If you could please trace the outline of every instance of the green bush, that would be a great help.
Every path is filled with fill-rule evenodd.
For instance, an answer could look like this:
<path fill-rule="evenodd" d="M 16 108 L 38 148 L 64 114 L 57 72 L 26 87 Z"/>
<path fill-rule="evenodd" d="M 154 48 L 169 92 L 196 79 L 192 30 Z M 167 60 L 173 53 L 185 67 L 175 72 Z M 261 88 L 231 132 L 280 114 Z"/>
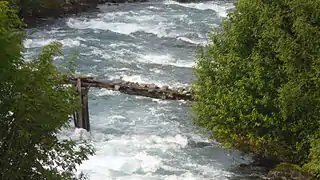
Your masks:
<path fill-rule="evenodd" d="M 61 55 L 61 44 L 55 43 L 44 48 L 39 57 L 29 62 L 25 62 L 21 54 L 23 49 L 22 42 L 25 36 L 22 23 L 14 12 L 9 8 L 7 2 L 0 1 L 0 180 L 6 180 L 35 179 L 35 180 L 46 179 L 72 179 L 76 170 L 76 165 L 87 159 L 89 155 L 93 154 L 93 150 L 91 146 L 79 145 L 70 140 L 61 140 L 57 138 L 57 135 L 63 127 L 67 127 L 69 123 L 68 118 L 77 107 L 75 103 L 75 88 L 64 86 L 66 74 L 57 71 L 57 67 L 53 65 L 53 56 L 57 55 Z"/>
<path fill-rule="evenodd" d="M 314 178 L 314 176 L 310 174 L 305 170 L 297 165 L 286 163 L 279 163 L 275 168 L 270 171 L 269 170 L 268 176 L 270 179 L 274 179 L 278 180 L 282 179 L 299 180 L 313 180 Z"/>
<path fill-rule="evenodd" d="M 320 139 L 315 139 L 311 141 L 311 147 L 309 157 L 309 162 L 303 166 L 303 168 L 317 176 L 318 179 L 320 179 L 320 146 Z"/>
<path fill-rule="evenodd" d="M 219 29 L 214 30 L 211 34 L 211 43 L 199 53 L 196 66 L 194 70 L 197 78 L 193 85 L 196 102 L 193 107 L 196 114 L 195 123 L 206 129 L 211 136 L 221 142 L 227 147 L 239 149 L 245 152 L 254 153 L 267 157 L 276 157 L 283 161 L 300 164 L 306 163 L 310 148 L 310 138 L 316 134 L 320 126 L 320 1 L 290 0 L 277 1 L 265 0 L 238 0 L 235 11 L 229 14 L 228 18 L 224 21 Z"/>

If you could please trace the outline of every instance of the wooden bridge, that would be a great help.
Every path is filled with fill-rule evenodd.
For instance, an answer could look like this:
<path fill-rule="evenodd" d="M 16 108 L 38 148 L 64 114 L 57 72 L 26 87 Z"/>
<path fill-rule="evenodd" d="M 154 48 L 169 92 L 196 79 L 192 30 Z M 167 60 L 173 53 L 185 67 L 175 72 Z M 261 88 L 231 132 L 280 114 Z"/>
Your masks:
<path fill-rule="evenodd" d="M 90 87 L 102 88 L 115 91 L 119 91 L 126 94 L 133 95 L 142 96 L 159 99 L 168 100 L 184 100 L 193 101 L 191 88 L 169 88 L 169 86 L 164 86 L 160 87 L 154 84 L 142 84 L 120 80 L 106 81 L 102 81 L 96 80 L 91 77 L 79 77 L 77 78 L 70 78 L 72 84 L 76 85 L 77 91 L 79 98 L 79 102 L 80 106 L 81 106 L 77 112 L 74 112 L 73 116 L 75 125 L 75 127 L 80 128 L 86 129 L 88 132 L 90 129 L 89 113 L 88 104 L 88 92 Z"/>

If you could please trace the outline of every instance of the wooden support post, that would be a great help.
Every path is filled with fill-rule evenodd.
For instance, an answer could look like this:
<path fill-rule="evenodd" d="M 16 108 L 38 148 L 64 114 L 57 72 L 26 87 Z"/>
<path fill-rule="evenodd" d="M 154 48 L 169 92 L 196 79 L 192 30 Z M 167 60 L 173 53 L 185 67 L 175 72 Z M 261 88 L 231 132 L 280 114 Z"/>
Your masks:
<path fill-rule="evenodd" d="M 82 88 L 82 128 L 88 130 L 86 131 L 90 131 L 90 124 L 89 117 L 88 100 L 88 94 L 89 88 L 85 87 L 86 88 Z"/>
<path fill-rule="evenodd" d="M 79 119 L 78 114 L 76 110 L 74 113 L 73 111 L 73 115 L 74 125 L 75 127 L 79 127 L 78 126 Z"/>
<path fill-rule="evenodd" d="M 89 87 L 82 87 L 80 78 L 78 78 L 77 81 L 77 86 L 76 84 L 78 94 L 79 96 L 79 103 L 80 107 L 78 111 L 73 113 L 75 127 L 80 128 L 86 129 L 88 132 L 90 129 L 89 115 L 88 102 L 88 95 Z"/>

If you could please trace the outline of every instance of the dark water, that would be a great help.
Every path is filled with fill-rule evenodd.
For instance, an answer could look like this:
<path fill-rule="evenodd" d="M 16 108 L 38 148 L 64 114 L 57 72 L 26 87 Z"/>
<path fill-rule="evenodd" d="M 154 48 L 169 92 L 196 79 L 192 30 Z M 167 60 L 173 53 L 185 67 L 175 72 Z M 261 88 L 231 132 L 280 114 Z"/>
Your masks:
<path fill-rule="evenodd" d="M 94 76 L 98 79 L 117 79 L 121 77 L 125 80 L 148 83 L 154 83 L 158 85 L 183 86 L 189 85 L 194 77 L 192 71 L 196 47 L 208 43 L 207 32 L 213 27 L 219 25 L 227 10 L 233 8 L 233 3 L 221 1 L 213 1 L 202 3 L 179 4 L 173 1 L 153 1 L 145 4 L 125 4 L 118 6 L 101 6 L 98 11 L 58 20 L 53 23 L 28 30 L 29 37 L 24 44 L 26 48 L 26 59 L 30 58 L 38 53 L 44 45 L 54 41 L 59 41 L 64 45 L 63 49 L 66 55 L 70 57 L 73 52 L 78 52 L 80 56 L 76 58 L 77 70 L 81 74 Z M 212 145 L 206 136 L 195 134 L 195 128 L 191 122 L 190 104 L 182 101 L 164 101 L 147 98 L 126 95 L 104 90 L 91 89 L 90 96 L 90 115 L 92 126 L 91 138 L 98 153 L 78 168 L 89 175 L 90 179 L 96 180 L 109 179 L 164 179 L 168 180 L 207 179 L 263 179 L 258 170 L 245 170 L 238 167 L 238 163 L 249 162 L 249 158 L 243 156 L 238 152 L 228 152 L 222 148 Z M 66 62 L 66 58 L 56 57 L 54 63 L 61 65 Z M 76 130 L 73 135 L 76 138 L 82 131 Z M 74 130 L 69 130 L 68 134 L 72 134 Z"/>

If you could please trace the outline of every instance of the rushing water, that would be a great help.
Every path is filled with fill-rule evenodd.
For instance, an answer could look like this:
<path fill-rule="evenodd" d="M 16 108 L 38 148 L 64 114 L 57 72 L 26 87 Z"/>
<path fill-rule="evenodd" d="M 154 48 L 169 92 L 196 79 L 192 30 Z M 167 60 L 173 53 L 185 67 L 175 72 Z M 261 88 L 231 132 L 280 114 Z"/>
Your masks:
<path fill-rule="evenodd" d="M 192 71 L 197 46 L 208 43 L 207 33 L 211 28 L 219 25 L 228 12 L 233 6 L 232 2 L 214 1 L 199 3 L 180 4 L 173 1 L 153 1 L 142 4 L 122 4 L 118 6 L 100 6 L 99 10 L 72 17 L 57 20 L 52 23 L 28 29 L 28 38 L 24 43 L 26 48 L 25 57 L 29 59 L 38 54 L 42 47 L 54 41 L 62 42 L 65 55 L 70 56 L 74 51 L 79 53 L 76 62 L 78 72 L 84 75 L 91 75 L 103 80 L 121 78 L 128 81 L 154 83 L 158 85 L 181 86 L 188 86 L 194 78 Z M 165 101 L 127 95 L 105 90 L 91 89 L 89 102 L 91 123 L 91 137 L 97 153 L 77 169 L 88 174 L 91 180 L 117 179 L 165 179 L 169 180 L 202 179 L 257 179 L 262 178 L 259 171 L 248 171 L 238 168 L 239 163 L 248 162 L 248 157 L 244 157 L 238 152 L 228 152 L 210 142 L 206 136 L 195 134 L 195 128 L 191 123 L 190 103 L 179 101 Z M 64 57 L 55 57 L 55 63 L 61 65 L 67 61 Z"/>

